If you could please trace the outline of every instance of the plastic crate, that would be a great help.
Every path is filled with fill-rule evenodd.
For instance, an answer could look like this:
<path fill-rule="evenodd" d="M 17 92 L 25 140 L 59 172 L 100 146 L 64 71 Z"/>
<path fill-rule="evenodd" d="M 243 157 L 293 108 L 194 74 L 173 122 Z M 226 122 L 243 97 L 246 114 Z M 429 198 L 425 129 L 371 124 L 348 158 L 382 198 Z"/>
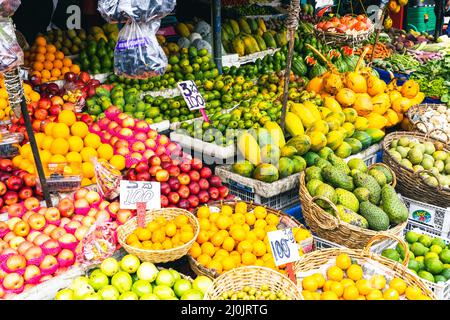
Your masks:
<path fill-rule="evenodd" d="M 402 196 L 403 201 L 408 209 L 410 221 L 413 221 L 418 228 L 423 228 L 426 232 L 430 232 L 434 235 L 443 237 L 450 238 L 450 208 L 443 208 L 429 204 L 425 203 Z"/>
<path fill-rule="evenodd" d="M 435 29 L 436 21 L 436 17 L 434 11 L 434 5 L 431 6 L 409 7 L 408 10 L 406 25 L 406 29 L 408 30 L 412 29 L 419 32 L 429 31 L 433 31 Z M 426 24 L 424 21 L 424 14 L 428 15 L 428 21 Z"/>
<path fill-rule="evenodd" d="M 255 194 L 254 190 L 250 187 L 246 186 L 231 180 L 227 183 L 230 193 L 241 198 L 242 200 L 256 203 L 264 205 L 277 210 L 280 210 L 288 208 L 295 204 L 299 203 L 299 186 L 275 196 L 268 198 Z"/>

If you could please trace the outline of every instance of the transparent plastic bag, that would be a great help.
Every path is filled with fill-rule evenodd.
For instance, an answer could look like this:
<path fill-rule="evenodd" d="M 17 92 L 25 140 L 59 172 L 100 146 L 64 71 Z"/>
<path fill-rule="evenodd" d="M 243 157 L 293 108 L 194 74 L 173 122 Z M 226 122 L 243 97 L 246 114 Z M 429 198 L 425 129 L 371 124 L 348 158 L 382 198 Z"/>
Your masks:
<path fill-rule="evenodd" d="M 18 67 L 23 64 L 24 59 L 23 52 L 20 46 L 17 41 L 15 34 L 15 29 L 10 19 L 0 21 L 0 72 L 4 72 Z"/>
<path fill-rule="evenodd" d="M 114 70 L 116 75 L 125 77 L 143 79 L 164 74 L 168 63 L 167 58 L 163 50 L 159 44 L 156 37 L 156 32 L 160 24 L 160 20 L 156 20 L 149 23 L 140 23 L 133 22 L 126 24 L 119 33 L 118 40 L 114 54 Z"/>
<path fill-rule="evenodd" d="M 9 17 L 13 15 L 19 6 L 20 6 L 21 2 L 20 0 L 0 0 L 0 16 L 3 17 Z"/>
<path fill-rule="evenodd" d="M 114 199 L 119 196 L 120 190 L 120 181 L 122 177 L 121 173 L 111 165 L 107 161 L 101 162 L 96 158 L 92 158 L 91 161 L 93 162 L 95 175 L 97 183 L 98 191 L 103 197 L 109 200 Z"/>
<path fill-rule="evenodd" d="M 130 20 L 137 22 L 148 22 L 161 19 L 175 9 L 176 0 L 99 0 L 98 5 L 98 10 L 105 19 L 110 22 L 127 22 Z"/>

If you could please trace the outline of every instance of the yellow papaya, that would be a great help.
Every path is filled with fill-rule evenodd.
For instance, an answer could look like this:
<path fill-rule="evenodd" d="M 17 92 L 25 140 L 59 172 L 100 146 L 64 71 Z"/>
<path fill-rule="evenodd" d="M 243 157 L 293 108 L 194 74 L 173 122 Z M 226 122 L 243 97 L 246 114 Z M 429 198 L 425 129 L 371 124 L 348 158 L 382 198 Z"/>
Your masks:
<path fill-rule="evenodd" d="M 237 143 L 237 147 L 240 152 L 244 157 L 244 158 L 250 162 L 254 165 L 256 165 L 260 164 L 261 160 L 260 155 L 261 153 L 260 148 L 256 140 L 252 135 L 247 132 L 245 132 L 238 136 Z"/>
<path fill-rule="evenodd" d="M 291 107 L 290 106 L 290 111 L 297 115 L 301 120 L 304 127 L 307 128 L 311 127 L 316 121 L 315 117 L 312 114 L 303 104 L 299 103 L 293 103 Z"/>
<path fill-rule="evenodd" d="M 286 126 L 287 131 L 294 137 L 296 136 L 304 133 L 304 129 L 301 121 L 299 117 L 295 114 L 291 112 L 287 112 L 285 120 Z"/>
<path fill-rule="evenodd" d="M 369 128 L 383 129 L 386 125 L 387 125 L 388 121 L 385 117 L 377 113 L 373 112 L 369 114 L 366 117 L 369 123 Z"/>
<path fill-rule="evenodd" d="M 273 141 L 277 144 L 279 148 L 282 148 L 285 144 L 285 138 L 283 133 L 279 125 L 275 122 L 271 121 L 267 121 L 264 125 L 264 126 L 269 132 L 271 136 Z"/>
<path fill-rule="evenodd" d="M 342 110 L 341 106 L 335 98 L 331 97 L 325 97 L 324 100 L 323 106 L 326 108 L 330 109 L 333 112 L 343 111 Z"/>

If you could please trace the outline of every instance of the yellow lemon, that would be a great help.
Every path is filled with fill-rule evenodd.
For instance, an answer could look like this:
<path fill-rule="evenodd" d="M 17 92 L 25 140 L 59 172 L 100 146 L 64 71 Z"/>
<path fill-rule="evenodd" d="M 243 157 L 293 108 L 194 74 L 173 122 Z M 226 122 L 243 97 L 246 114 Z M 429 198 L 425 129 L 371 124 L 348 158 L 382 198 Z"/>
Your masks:
<path fill-rule="evenodd" d="M 222 248 L 228 251 L 229 252 L 233 251 L 235 245 L 235 241 L 232 237 L 229 237 L 225 238 L 222 244 Z"/>
<path fill-rule="evenodd" d="M 197 213 L 197 217 L 200 218 L 208 218 L 210 214 L 210 210 L 208 206 L 205 205 L 198 208 Z"/>
<path fill-rule="evenodd" d="M 318 284 L 318 288 L 322 288 L 324 286 L 325 282 L 326 282 L 324 277 L 323 275 L 319 273 L 316 273 L 312 275 L 316 280 Z"/>
<path fill-rule="evenodd" d="M 355 281 L 361 280 L 363 276 L 363 272 L 362 268 L 359 265 L 353 264 L 347 269 L 346 274 L 347 272 L 347 277 Z"/>
<path fill-rule="evenodd" d="M 265 219 L 268 225 L 277 226 L 279 224 L 279 220 L 280 220 L 278 216 L 272 213 L 268 213 Z"/>
<path fill-rule="evenodd" d="M 49 160 L 50 163 L 63 163 L 67 162 L 66 158 L 63 155 L 57 154 L 53 155 L 52 155 Z"/>
<path fill-rule="evenodd" d="M 235 206 L 235 212 L 238 213 L 246 214 L 247 212 L 247 204 L 244 202 L 238 202 Z"/>
<path fill-rule="evenodd" d="M 65 138 L 69 137 L 70 133 L 69 127 L 66 124 L 62 123 L 55 123 L 53 127 L 52 128 L 52 134 L 53 138 Z"/>
<path fill-rule="evenodd" d="M 244 252 L 242 255 L 242 263 L 245 265 L 253 265 L 255 264 L 257 259 L 255 255 L 253 253 L 249 252 Z"/>
<path fill-rule="evenodd" d="M 327 275 L 328 279 L 335 281 L 341 281 L 343 278 L 344 274 L 342 270 L 338 267 L 336 266 L 332 266 L 327 269 Z"/>
<path fill-rule="evenodd" d="M 398 278 L 394 278 L 390 281 L 389 286 L 389 287 L 395 289 L 398 293 L 400 295 L 404 294 L 407 287 L 406 282 L 402 279 Z"/>
<path fill-rule="evenodd" d="M 321 294 L 321 300 L 338 300 L 339 298 L 334 292 L 330 291 L 326 291 Z"/>
<path fill-rule="evenodd" d="M 102 158 L 106 160 L 110 160 L 113 156 L 114 155 L 112 146 L 108 144 L 102 144 L 98 147 L 97 152 L 100 158 Z"/>
<path fill-rule="evenodd" d="M 69 149 L 69 144 L 66 139 L 62 138 L 55 138 L 52 142 L 50 149 L 50 152 L 53 154 L 58 154 L 65 155 L 68 153 Z"/>
<path fill-rule="evenodd" d="M 51 136 L 47 136 L 43 139 L 42 144 L 42 149 L 46 150 L 50 150 L 51 145 L 53 141 L 53 138 Z"/>
<path fill-rule="evenodd" d="M 49 122 L 51 123 L 47 123 L 44 128 L 44 132 L 46 136 L 52 136 L 52 131 L 55 124 L 54 122 Z"/>
<path fill-rule="evenodd" d="M 91 161 L 91 157 L 97 157 L 97 153 L 95 149 L 91 147 L 85 147 L 81 150 L 80 154 L 84 162 L 89 162 Z"/>
<path fill-rule="evenodd" d="M 20 154 L 23 158 L 30 159 L 30 154 L 32 157 L 32 152 L 31 145 L 29 144 L 24 144 L 20 149 Z"/>
<path fill-rule="evenodd" d="M 232 207 L 227 205 L 223 205 L 221 209 L 221 213 L 225 215 L 231 216 L 233 213 L 233 209 Z"/>
<path fill-rule="evenodd" d="M 76 121 L 76 117 L 74 112 L 70 110 L 62 110 L 58 115 L 58 122 L 66 124 L 68 127 L 72 126 Z"/>
<path fill-rule="evenodd" d="M 369 280 L 365 279 L 361 279 L 356 282 L 356 286 L 360 294 L 365 295 L 369 294 L 372 290 L 371 284 Z"/>
<path fill-rule="evenodd" d="M 314 276 L 307 276 L 309 277 L 305 277 L 302 281 L 302 288 L 305 290 L 312 291 L 310 292 L 316 291 L 319 287 L 318 283 Z"/>
<path fill-rule="evenodd" d="M 100 137 L 96 134 L 92 133 L 88 133 L 84 138 L 84 143 L 85 147 L 91 147 L 95 149 L 96 149 L 100 146 L 101 142 L 101 141 Z"/>
<path fill-rule="evenodd" d="M 398 300 L 399 298 L 399 294 L 396 290 L 392 288 L 388 288 L 383 294 L 383 298 L 386 300 Z"/>
<path fill-rule="evenodd" d="M 341 283 L 344 287 L 345 288 L 349 286 L 355 285 L 355 282 L 352 280 L 348 278 L 345 278 L 341 280 Z"/>
<path fill-rule="evenodd" d="M 83 148 L 83 141 L 80 137 L 76 136 L 72 136 L 68 139 L 69 147 L 70 151 L 80 152 Z"/>
<path fill-rule="evenodd" d="M 82 162 L 82 158 L 80 154 L 78 152 L 70 151 L 66 156 L 67 161 L 70 163 L 80 163 Z"/>
<path fill-rule="evenodd" d="M 349 286 L 344 288 L 343 298 L 346 300 L 356 300 L 359 296 L 359 292 L 356 286 L 352 285 Z"/>
<path fill-rule="evenodd" d="M 254 212 L 257 219 L 265 219 L 267 212 L 265 208 L 261 206 L 257 206 L 254 208 Z"/>
<path fill-rule="evenodd" d="M 255 217 L 254 213 L 245 213 L 245 218 L 247 225 L 252 226 L 255 224 L 256 220 L 256 215 Z"/>
<path fill-rule="evenodd" d="M 341 254 L 336 257 L 336 266 L 343 270 L 347 270 L 351 265 L 352 263 L 350 257 L 346 254 Z"/>
<path fill-rule="evenodd" d="M 110 164 L 118 170 L 122 170 L 125 169 L 125 159 L 123 156 L 119 155 L 115 155 L 109 160 Z"/>
<path fill-rule="evenodd" d="M 420 289 L 418 287 L 414 286 L 408 286 L 405 291 L 405 295 L 408 300 L 417 300 L 418 298 L 422 293 Z"/>
<path fill-rule="evenodd" d="M 330 291 L 331 291 L 335 293 L 338 297 L 340 297 L 342 296 L 344 292 L 344 288 L 342 284 L 339 282 L 335 281 L 331 284 Z"/>
<path fill-rule="evenodd" d="M 258 257 L 262 257 L 266 252 L 266 246 L 264 242 L 260 240 L 257 240 L 253 245 L 253 253 Z"/>
<path fill-rule="evenodd" d="M 266 228 L 267 222 L 263 219 L 257 219 L 254 225 L 254 228 L 257 229 L 257 228 L 262 229 L 264 230 L 265 226 Z"/>
<path fill-rule="evenodd" d="M 384 276 L 380 275 L 374 275 L 370 280 L 370 281 L 372 288 L 380 290 L 384 288 L 386 284 L 386 280 Z"/>
<path fill-rule="evenodd" d="M 89 132 L 89 130 L 87 124 L 83 122 L 79 121 L 77 121 L 72 125 L 70 129 L 73 136 L 77 136 L 81 138 L 84 138 Z"/>

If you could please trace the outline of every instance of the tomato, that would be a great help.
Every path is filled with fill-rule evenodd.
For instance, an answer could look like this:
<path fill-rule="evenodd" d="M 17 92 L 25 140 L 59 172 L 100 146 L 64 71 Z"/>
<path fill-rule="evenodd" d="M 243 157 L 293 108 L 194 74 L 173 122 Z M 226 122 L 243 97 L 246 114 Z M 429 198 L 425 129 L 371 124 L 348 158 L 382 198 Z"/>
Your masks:
<path fill-rule="evenodd" d="M 354 27 L 355 30 L 359 31 L 366 30 L 367 28 L 366 24 L 365 23 L 360 21 L 361 22 L 357 22 Z"/>

